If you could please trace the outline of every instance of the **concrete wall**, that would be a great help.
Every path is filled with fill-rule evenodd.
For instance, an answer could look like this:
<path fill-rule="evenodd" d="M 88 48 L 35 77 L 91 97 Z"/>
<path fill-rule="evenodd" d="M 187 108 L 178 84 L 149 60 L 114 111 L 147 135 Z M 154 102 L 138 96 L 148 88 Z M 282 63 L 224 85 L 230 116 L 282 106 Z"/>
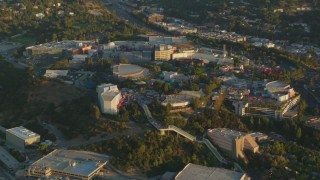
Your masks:
<path fill-rule="evenodd" d="M 26 145 L 28 145 L 38 142 L 40 142 L 40 136 L 37 136 L 24 140 L 11 133 L 7 131 L 6 134 L 6 142 L 7 144 L 12 146 L 18 149 L 19 150 L 24 150 Z"/>
<path fill-rule="evenodd" d="M 20 150 L 24 150 L 25 146 L 25 144 L 24 140 L 23 140 L 19 138 L 13 134 L 9 133 L 11 132 L 6 132 L 6 142 L 7 144 L 12 146 Z"/>
<path fill-rule="evenodd" d="M 232 151 L 231 155 L 234 159 L 243 158 L 242 152 L 244 147 L 244 137 L 239 137 L 241 138 L 234 139 L 233 142 L 232 147 Z"/>
<path fill-rule="evenodd" d="M 100 105 L 102 113 L 111 114 L 117 114 L 118 112 L 118 111 L 117 107 L 122 97 L 121 98 L 121 93 L 117 93 L 119 94 L 110 101 L 104 101 L 102 96 L 99 96 Z"/>
<path fill-rule="evenodd" d="M 171 56 L 173 53 L 173 49 L 168 49 L 170 50 L 163 50 L 157 51 L 156 49 L 154 59 L 157 60 L 167 60 L 165 61 L 171 60 Z"/>

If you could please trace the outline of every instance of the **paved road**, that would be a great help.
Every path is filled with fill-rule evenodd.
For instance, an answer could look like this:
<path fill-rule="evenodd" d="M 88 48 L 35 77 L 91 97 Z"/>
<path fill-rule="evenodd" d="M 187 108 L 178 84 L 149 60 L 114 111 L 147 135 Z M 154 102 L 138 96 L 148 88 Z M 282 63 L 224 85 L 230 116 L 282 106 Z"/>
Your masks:
<path fill-rule="evenodd" d="M 109 3 L 112 5 L 106 5 L 109 10 L 114 10 L 117 16 L 143 29 L 152 34 L 159 35 L 167 35 L 163 32 L 157 31 L 149 27 L 144 23 L 137 19 L 131 15 L 131 11 L 134 10 L 134 9 L 123 4 L 121 4 L 119 0 L 103 0 L 104 3 Z"/>

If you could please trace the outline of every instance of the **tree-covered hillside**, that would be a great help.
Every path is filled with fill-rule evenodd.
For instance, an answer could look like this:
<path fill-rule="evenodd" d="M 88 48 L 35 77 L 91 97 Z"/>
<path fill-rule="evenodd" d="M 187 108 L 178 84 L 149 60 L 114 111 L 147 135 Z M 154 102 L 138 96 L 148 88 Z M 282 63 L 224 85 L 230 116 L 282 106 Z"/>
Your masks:
<path fill-rule="evenodd" d="M 32 37 L 35 41 L 44 42 L 52 40 L 73 39 L 85 40 L 90 39 L 102 38 L 105 40 L 109 40 L 125 38 L 129 38 L 141 31 L 138 28 L 120 19 L 112 12 L 107 9 L 96 0 L 85 1 L 51 0 L 36 1 L 30 0 L 16 0 L 6 4 L 0 4 L 0 38 L 6 38 L 19 33 L 26 33 L 25 36 Z"/>

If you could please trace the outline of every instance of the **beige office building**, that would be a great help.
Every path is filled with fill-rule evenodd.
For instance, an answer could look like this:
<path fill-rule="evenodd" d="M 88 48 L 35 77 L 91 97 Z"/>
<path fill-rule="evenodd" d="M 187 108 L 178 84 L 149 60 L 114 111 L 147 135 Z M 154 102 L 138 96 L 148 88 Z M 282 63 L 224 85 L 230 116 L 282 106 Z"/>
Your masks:
<path fill-rule="evenodd" d="M 169 45 L 162 44 L 158 45 L 155 48 L 154 60 L 159 60 L 166 61 L 171 60 L 171 55 L 173 54 L 174 50 L 173 46 Z"/>
<path fill-rule="evenodd" d="M 229 129 L 223 128 L 216 128 L 214 129 L 209 129 L 207 133 L 211 141 L 222 149 L 229 153 L 231 157 L 237 159 L 239 158 L 246 159 L 245 154 L 244 156 L 243 150 L 245 149 L 249 150 L 254 153 L 258 152 L 259 148 L 259 146 L 251 135 L 241 132 Z"/>
<path fill-rule="evenodd" d="M 35 143 L 40 142 L 40 135 L 37 134 L 21 126 L 19 127 L 17 127 L 9 129 L 6 130 L 6 142 L 7 144 L 16 148 L 19 150 L 24 150 L 25 148 L 25 146 L 30 145 Z"/>

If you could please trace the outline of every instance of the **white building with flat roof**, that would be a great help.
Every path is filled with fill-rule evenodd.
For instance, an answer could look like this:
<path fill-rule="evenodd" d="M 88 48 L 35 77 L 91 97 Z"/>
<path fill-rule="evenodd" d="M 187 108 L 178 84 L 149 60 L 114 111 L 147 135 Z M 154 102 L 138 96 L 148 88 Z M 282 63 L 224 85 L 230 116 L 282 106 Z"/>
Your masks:
<path fill-rule="evenodd" d="M 87 57 L 88 59 L 88 55 L 86 54 L 75 54 L 72 56 L 72 60 L 70 61 L 69 62 L 73 64 L 76 64 L 85 63 L 86 59 Z"/>
<path fill-rule="evenodd" d="M 59 176 L 63 178 L 88 180 L 94 178 L 95 175 L 105 166 L 109 159 L 109 156 L 101 154 L 91 152 L 87 151 L 63 150 L 54 150 L 54 151 L 43 157 L 34 163 L 26 169 L 26 174 L 28 177 L 32 177 L 44 179 L 49 179 L 53 176 Z"/>
<path fill-rule="evenodd" d="M 118 88 L 117 85 L 109 84 L 102 84 L 97 87 L 98 98 L 100 106 L 101 111 L 102 113 L 111 114 L 117 114 L 123 100 L 121 93 Z"/>
<path fill-rule="evenodd" d="M 9 129 L 6 130 L 6 142 L 7 144 L 16 148 L 20 150 L 24 150 L 25 148 L 25 146 L 40 142 L 40 135 L 33 132 L 21 126 L 19 127 L 17 127 Z"/>
<path fill-rule="evenodd" d="M 46 73 L 45 71 L 44 77 L 50 78 L 65 77 L 66 77 L 69 71 L 70 70 L 46 70 Z"/>

